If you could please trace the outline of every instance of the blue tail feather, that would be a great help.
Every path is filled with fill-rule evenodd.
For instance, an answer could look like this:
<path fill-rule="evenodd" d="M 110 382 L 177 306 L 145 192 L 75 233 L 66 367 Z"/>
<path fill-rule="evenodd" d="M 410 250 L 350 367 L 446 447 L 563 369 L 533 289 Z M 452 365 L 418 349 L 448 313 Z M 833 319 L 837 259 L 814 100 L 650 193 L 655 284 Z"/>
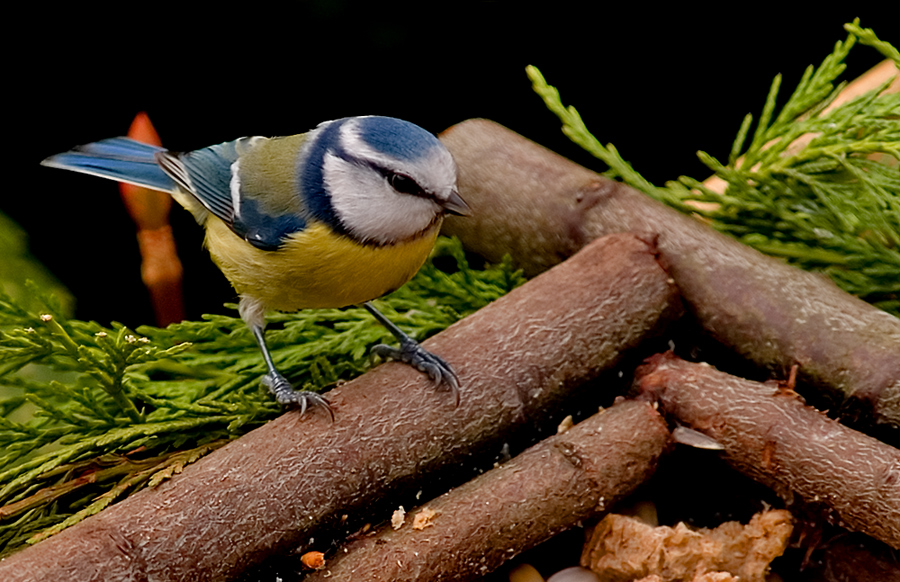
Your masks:
<path fill-rule="evenodd" d="M 116 157 L 141 159 L 152 162 L 154 154 L 164 150 L 164 148 L 136 141 L 132 139 L 124 137 L 114 137 L 76 147 L 73 151 L 77 151 L 91 154 L 103 157 Z"/>
<path fill-rule="evenodd" d="M 165 149 L 142 143 L 127 138 L 119 137 L 104 140 L 78 147 L 69 152 L 51 156 L 43 161 L 42 165 L 64 169 L 134 184 L 156 190 L 170 192 L 176 189 L 176 184 L 160 167 L 155 161 L 154 154 Z"/>

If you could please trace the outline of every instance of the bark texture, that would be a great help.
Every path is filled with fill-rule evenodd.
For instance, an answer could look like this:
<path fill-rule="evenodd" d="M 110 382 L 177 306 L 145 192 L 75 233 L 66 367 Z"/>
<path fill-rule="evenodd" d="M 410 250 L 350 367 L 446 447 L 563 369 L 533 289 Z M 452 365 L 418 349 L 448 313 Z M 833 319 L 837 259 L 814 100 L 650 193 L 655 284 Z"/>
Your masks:
<path fill-rule="evenodd" d="M 377 581 L 452 580 L 457 581 L 478 580 L 516 555 L 575 525 L 578 521 L 599 513 L 630 493 L 653 473 L 658 459 L 668 443 L 669 432 L 664 421 L 649 404 L 631 401 L 618 404 L 580 423 L 565 433 L 548 438 L 506 463 L 424 505 L 435 514 L 424 528 L 416 529 L 410 519 L 398 530 L 386 527 L 373 536 L 366 536 L 339 549 L 334 562 L 305 578 L 307 582 L 332 580 Z"/>
<path fill-rule="evenodd" d="M 767 384 L 760 384 L 720 372 L 705 364 L 689 363 L 667 354 L 652 357 L 638 372 L 640 389 L 658 399 L 664 412 L 680 422 L 712 437 L 724 446 L 723 457 L 739 471 L 770 487 L 788 502 L 801 501 L 849 530 L 865 533 L 895 548 L 900 548 L 900 450 L 844 426 L 801 402 L 795 393 Z"/>
<path fill-rule="evenodd" d="M 507 252 L 530 274 L 539 273 L 567 258 L 590 241 L 602 235 L 625 231 L 657 234 L 661 257 L 680 290 L 688 308 L 711 336 L 749 360 L 783 376 L 798 363 L 801 380 L 841 394 L 880 422 L 900 425 L 900 320 L 843 292 L 827 279 L 789 266 L 741 244 L 623 184 L 602 177 L 489 120 L 473 119 L 449 128 L 441 137 L 459 164 L 461 194 L 473 209 L 473 216 L 463 219 L 451 217 L 445 222 L 444 232 L 461 238 L 466 247 L 496 262 Z"/>
<path fill-rule="evenodd" d="M 403 364 L 388 363 L 329 393 L 336 420 L 319 410 L 302 415 L 293 410 L 188 467 L 183 474 L 153 489 L 145 490 L 67 530 L 0 562 L 0 581 L 51 580 L 187 581 L 228 579 L 275 553 L 309 546 L 311 538 L 327 538 L 339 529 L 341 514 L 356 514 L 400 487 L 412 487 L 431 471 L 461 465 L 477 447 L 499 447 L 510 430 L 539 425 L 547 407 L 565 396 L 569 389 L 613 366 L 628 351 L 681 313 L 676 290 L 656 260 L 653 247 L 631 235 L 601 239 L 565 264 L 537 278 L 429 340 L 425 345 L 454 365 L 463 383 L 459 406 L 448 392 L 437 391 L 423 375 Z"/>

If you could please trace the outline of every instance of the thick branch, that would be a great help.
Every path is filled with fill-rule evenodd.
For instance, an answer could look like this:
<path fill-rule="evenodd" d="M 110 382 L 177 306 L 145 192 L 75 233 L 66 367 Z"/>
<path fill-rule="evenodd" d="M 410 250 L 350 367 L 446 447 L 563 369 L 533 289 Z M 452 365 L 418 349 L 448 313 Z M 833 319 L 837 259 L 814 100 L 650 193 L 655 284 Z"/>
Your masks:
<path fill-rule="evenodd" d="M 335 413 L 334 423 L 320 410 L 302 415 L 292 411 L 193 464 L 181 475 L 155 489 L 145 490 L 65 531 L 0 563 L 0 580 L 226 580 L 270 555 L 310 544 L 311 538 L 325 540 L 339 533 L 343 513 L 356 517 L 372 504 L 399 489 L 417 487 L 429 472 L 462 465 L 473 452 L 499 447 L 512 431 L 547 423 L 547 411 L 571 389 L 616 364 L 624 354 L 681 312 L 673 284 L 654 259 L 655 248 L 629 235 L 602 239 L 563 265 L 535 279 L 426 342 L 428 348 L 454 364 L 463 385 L 458 407 L 449 393 L 437 391 L 423 375 L 403 364 L 388 363 L 328 393 Z"/>
<path fill-rule="evenodd" d="M 813 555 L 811 571 L 816 572 L 808 578 L 813 582 L 895 582 L 900 581 L 900 560 L 895 552 L 885 545 L 867 536 L 856 534 L 830 541 L 825 544 L 821 551 Z"/>
<path fill-rule="evenodd" d="M 514 556 L 612 505 L 630 493 L 653 473 L 657 461 L 668 441 L 669 433 L 664 421 L 648 403 L 623 402 L 580 423 L 565 433 L 548 438 L 507 463 L 424 505 L 435 514 L 426 527 L 417 530 L 408 522 L 399 531 L 387 526 L 373 536 L 367 536 L 348 544 L 339 550 L 332 564 L 304 579 L 309 582 L 321 580 L 387 581 L 440 580 L 479 580 Z"/>
<path fill-rule="evenodd" d="M 724 458 L 741 472 L 770 487 L 789 502 L 798 497 L 805 503 L 822 510 L 828 518 L 854 531 L 865 533 L 896 548 L 900 548 L 900 450 L 844 426 L 801 402 L 795 393 L 766 384 L 760 384 L 720 372 L 707 365 L 689 363 L 670 355 L 652 357 L 638 372 L 641 391 L 657 396 L 665 412 L 683 423 L 712 437 L 724 446 Z"/>
<path fill-rule="evenodd" d="M 624 231 L 658 233 L 660 252 L 686 303 L 708 333 L 749 360 L 784 375 L 796 363 L 804 381 L 836 390 L 861 402 L 879 421 L 900 425 L 900 320 L 843 292 L 823 277 L 796 269 L 745 246 L 669 208 L 620 183 L 606 179 L 490 121 L 477 119 L 465 121 L 445 131 L 441 138 L 456 158 L 460 171 L 460 192 L 474 210 L 471 219 L 449 218 L 443 232 L 459 236 L 467 247 L 496 262 L 507 252 L 531 275 L 558 263 L 598 236 Z"/>

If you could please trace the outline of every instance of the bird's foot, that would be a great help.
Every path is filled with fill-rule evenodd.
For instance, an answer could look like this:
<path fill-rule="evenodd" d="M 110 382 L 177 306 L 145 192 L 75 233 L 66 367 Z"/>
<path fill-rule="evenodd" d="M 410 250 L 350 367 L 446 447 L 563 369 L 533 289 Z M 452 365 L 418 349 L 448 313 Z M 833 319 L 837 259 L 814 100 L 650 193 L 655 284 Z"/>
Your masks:
<path fill-rule="evenodd" d="M 388 360 L 395 360 L 411 366 L 427 375 L 439 388 L 444 387 L 452 392 L 458 406 L 460 398 L 459 389 L 460 384 L 458 376 L 452 367 L 445 360 L 421 347 L 419 343 L 408 337 L 400 338 L 400 349 L 380 343 L 372 348 L 371 354 Z"/>
<path fill-rule="evenodd" d="M 305 413 L 310 406 L 323 406 L 334 421 L 334 414 L 332 409 L 326 398 L 317 393 L 303 390 L 299 391 L 294 389 L 290 383 L 284 377 L 277 373 L 270 373 L 262 377 L 262 383 L 275 397 L 280 404 L 287 406 L 299 406 L 301 414 Z"/>

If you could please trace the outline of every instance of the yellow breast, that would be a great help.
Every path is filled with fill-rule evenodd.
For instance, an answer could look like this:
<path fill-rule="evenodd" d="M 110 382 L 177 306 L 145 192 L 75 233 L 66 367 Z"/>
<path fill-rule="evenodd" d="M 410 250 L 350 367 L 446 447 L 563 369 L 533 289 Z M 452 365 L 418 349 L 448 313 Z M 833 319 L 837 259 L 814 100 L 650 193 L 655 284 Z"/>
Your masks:
<path fill-rule="evenodd" d="M 432 249 L 440 227 L 440 221 L 421 237 L 410 241 L 378 247 L 362 245 L 345 236 L 337 235 L 322 224 L 311 225 L 303 231 L 292 235 L 282 248 L 276 251 L 264 251 L 252 246 L 232 232 L 223 221 L 211 215 L 207 220 L 206 243 L 214 260 L 238 293 L 248 295 L 262 302 L 267 309 L 290 311 L 307 308 L 334 308 L 357 304 L 385 295 L 405 284 L 420 268 Z"/>

